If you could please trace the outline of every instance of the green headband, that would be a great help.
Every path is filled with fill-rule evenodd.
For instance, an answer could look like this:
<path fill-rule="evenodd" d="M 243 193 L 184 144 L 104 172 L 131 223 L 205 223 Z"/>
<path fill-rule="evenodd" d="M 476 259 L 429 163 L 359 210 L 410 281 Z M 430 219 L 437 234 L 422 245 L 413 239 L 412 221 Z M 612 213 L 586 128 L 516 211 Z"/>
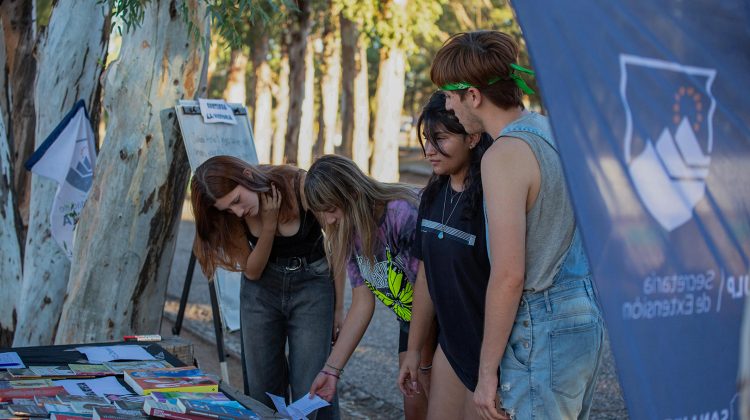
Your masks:
<path fill-rule="evenodd" d="M 510 72 L 509 76 L 522 91 L 527 94 L 530 95 L 535 93 L 520 76 L 517 72 L 525 73 L 533 76 L 536 72 L 513 63 L 509 66 L 514 70 Z M 453 91 L 467 89 L 475 86 L 467 82 L 457 82 L 446 84 L 439 88 L 442 90 L 449 91 Z M 493 84 L 500 80 L 504 80 L 500 77 L 496 77 L 489 80 L 487 84 L 488 86 Z"/>

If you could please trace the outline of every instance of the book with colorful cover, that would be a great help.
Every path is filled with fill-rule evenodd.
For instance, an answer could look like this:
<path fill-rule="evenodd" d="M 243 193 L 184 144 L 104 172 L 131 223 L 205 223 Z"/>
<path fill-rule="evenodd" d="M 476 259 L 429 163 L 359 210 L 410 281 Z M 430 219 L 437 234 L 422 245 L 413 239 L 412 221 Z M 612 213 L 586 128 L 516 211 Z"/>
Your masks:
<path fill-rule="evenodd" d="M 11 404 L 7 407 L 11 414 L 23 417 L 42 417 L 46 418 L 49 414 L 45 409 L 34 404 L 33 405 L 25 404 Z"/>
<path fill-rule="evenodd" d="M 161 402 L 172 402 L 176 403 L 176 400 L 180 398 L 187 399 L 191 399 L 209 401 L 215 403 L 228 402 L 233 401 L 222 392 L 210 393 L 186 392 L 151 392 L 151 398 Z"/>
<path fill-rule="evenodd" d="M 123 374 L 124 370 L 138 370 L 159 369 L 172 368 L 173 366 L 168 362 L 160 360 L 152 360 L 148 361 L 133 361 L 111 362 L 104 362 L 104 365 L 116 374 Z"/>
<path fill-rule="evenodd" d="M 177 405 L 184 413 L 215 418 L 223 418 L 240 420 L 247 419 L 259 419 L 259 416 L 253 411 L 244 407 L 240 408 L 204 402 L 199 400 L 179 399 Z"/>
<path fill-rule="evenodd" d="M 105 376 L 114 375 L 115 373 L 104 365 L 102 364 L 68 364 L 69 369 L 74 372 L 76 376 Z"/>
<path fill-rule="evenodd" d="M 181 409 L 175 404 L 165 402 L 161 402 L 153 399 L 148 399 L 144 401 L 143 411 L 150 416 L 174 420 L 206 420 L 208 417 L 186 414 L 180 411 Z"/>
<path fill-rule="evenodd" d="M 41 377 L 48 377 L 65 378 L 73 376 L 76 376 L 76 373 L 70 369 L 66 364 L 61 366 L 29 366 L 28 370 L 29 369 L 36 374 Z"/>
<path fill-rule="evenodd" d="M 50 413 L 50 420 L 88 420 L 92 418 L 92 414 L 74 413 L 64 412 L 66 413 Z"/>
<path fill-rule="evenodd" d="M 57 397 L 58 401 L 63 404 L 70 404 L 75 402 L 79 402 L 92 403 L 100 405 L 108 405 L 111 403 L 107 398 L 94 395 L 80 395 L 58 394 Z"/>
<path fill-rule="evenodd" d="M 143 414 L 140 408 L 137 410 L 124 410 L 113 407 L 95 407 L 92 419 L 95 420 L 116 420 L 139 419 L 147 419 L 148 417 Z"/>
<path fill-rule="evenodd" d="M 0 389 L 0 402 L 8 402 L 13 401 L 14 398 L 33 398 L 37 396 L 54 396 L 62 394 L 66 396 L 67 392 L 62 386 L 53 386 L 51 387 L 30 388 L 10 389 Z"/>
<path fill-rule="evenodd" d="M 134 391 L 140 395 L 148 395 L 155 391 L 171 391 L 194 392 L 218 392 L 218 382 L 211 378 L 205 376 L 176 378 L 165 377 L 149 378 L 131 378 L 126 375 L 125 381 Z"/>
<path fill-rule="evenodd" d="M 0 419 L 15 420 L 25 420 L 29 419 L 27 417 L 23 417 L 12 414 L 7 408 L 3 409 L 0 409 Z"/>
<path fill-rule="evenodd" d="M 51 413 L 55 412 L 56 413 L 72 413 L 74 412 L 72 408 L 69 404 L 64 404 L 58 402 L 54 403 L 44 403 L 43 405 L 46 410 Z"/>
<path fill-rule="evenodd" d="M 145 396 L 133 395 L 107 395 L 107 399 L 111 401 L 114 406 L 122 410 L 141 410 L 145 399 L 150 397 Z"/>
<path fill-rule="evenodd" d="M 68 403 L 71 407 L 75 413 L 93 414 L 95 408 L 102 407 L 112 407 L 108 402 L 103 404 L 102 403 L 81 401 L 73 401 Z"/>
<path fill-rule="evenodd" d="M 57 396 L 36 396 L 32 399 L 34 403 L 40 406 L 44 406 L 46 404 L 58 404 L 59 402 L 56 397 Z"/>
<path fill-rule="evenodd" d="M 51 379 L 30 379 L 22 380 L 18 380 L 4 381 L 0 381 L 0 390 L 7 389 L 22 389 L 37 388 L 55 386 Z"/>
<path fill-rule="evenodd" d="M 174 378 L 189 377 L 207 376 L 198 368 L 193 367 L 187 366 L 189 367 L 179 367 L 160 369 L 132 370 L 126 370 L 122 373 L 127 377 L 136 378 L 172 377 Z"/>
<path fill-rule="evenodd" d="M 19 379 L 40 378 L 40 375 L 36 374 L 35 372 L 28 368 L 15 368 L 13 369 L 8 369 L 8 373 L 10 374 L 13 379 Z"/>

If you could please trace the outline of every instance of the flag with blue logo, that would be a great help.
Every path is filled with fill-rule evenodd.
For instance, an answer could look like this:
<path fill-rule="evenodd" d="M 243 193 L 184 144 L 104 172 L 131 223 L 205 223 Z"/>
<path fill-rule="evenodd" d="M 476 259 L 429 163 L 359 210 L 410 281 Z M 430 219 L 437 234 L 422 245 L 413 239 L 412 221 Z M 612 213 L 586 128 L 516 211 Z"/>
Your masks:
<path fill-rule="evenodd" d="M 50 229 L 53 237 L 69 258 L 72 258 L 73 245 L 75 228 L 93 182 L 93 175 L 96 156 L 93 131 L 89 120 L 84 101 L 80 99 L 25 164 L 26 168 L 34 173 L 55 180 L 59 185 L 54 198 L 50 218 Z"/>
<path fill-rule="evenodd" d="M 750 293 L 750 80 L 750 8 L 745 0 L 596 2 L 582 1 L 523 0 L 514 4 L 561 154 L 567 180 L 602 306 L 620 381 L 631 419 L 739 419 L 738 375 L 741 323 L 745 299 Z"/>

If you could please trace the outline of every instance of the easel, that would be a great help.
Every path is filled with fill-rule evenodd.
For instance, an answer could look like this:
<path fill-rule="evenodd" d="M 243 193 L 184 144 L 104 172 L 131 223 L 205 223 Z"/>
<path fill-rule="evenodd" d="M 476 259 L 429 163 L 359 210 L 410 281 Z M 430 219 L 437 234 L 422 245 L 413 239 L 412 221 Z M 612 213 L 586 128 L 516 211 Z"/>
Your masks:
<path fill-rule="evenodd" d="M 229 104 L 238 122 L 237 126 L 215 125 L 208 126 L 202 123 L 200 107 L 196 101 L 180 101 L 175 110 L 192 171 L 210 157 L 218 155 L 229 155 L 237 157 L 251 164 L 258 164 L 257 155 L 254 147 L 252 129 L 247 118 L 247 111 L 245 107 L 239 104 Z M 229 381 L 219 300 L 216 285 L 216 275 L 209 279 L 210 300 L 218 355 L 222 378 L 225 382 Z M 180 333 L 194 273 L 196 261 L 195 253 L 191 251 L 188 267 L 184 282 L 177 315 L 172 331 L 176 336 Z M 219 131 L 211 135 L 201 132 L 210 130 Z"/>

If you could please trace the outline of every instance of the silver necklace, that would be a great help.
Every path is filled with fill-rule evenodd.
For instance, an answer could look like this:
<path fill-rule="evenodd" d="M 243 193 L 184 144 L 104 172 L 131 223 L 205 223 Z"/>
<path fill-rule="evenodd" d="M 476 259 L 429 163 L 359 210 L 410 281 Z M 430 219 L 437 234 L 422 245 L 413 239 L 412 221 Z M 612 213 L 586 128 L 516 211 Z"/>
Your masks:
<path fill-rule="evenodd" d="M 447 199 L 450 182 L 449 180 L 446 184 L 446 190 L 444 196 L 444 201 L 443 205 L 441 218 L 440 231 L 437 235 L 438 239 L 443 239 L 446 226 L 460 201 L 462 195 L 464 190 L 459 193 L 455 203 L 452 208 L 447 219 L 445 219 L 445 207 Z M 451 203 L 453 203 L 453 195 L 451 198 Z"/>

